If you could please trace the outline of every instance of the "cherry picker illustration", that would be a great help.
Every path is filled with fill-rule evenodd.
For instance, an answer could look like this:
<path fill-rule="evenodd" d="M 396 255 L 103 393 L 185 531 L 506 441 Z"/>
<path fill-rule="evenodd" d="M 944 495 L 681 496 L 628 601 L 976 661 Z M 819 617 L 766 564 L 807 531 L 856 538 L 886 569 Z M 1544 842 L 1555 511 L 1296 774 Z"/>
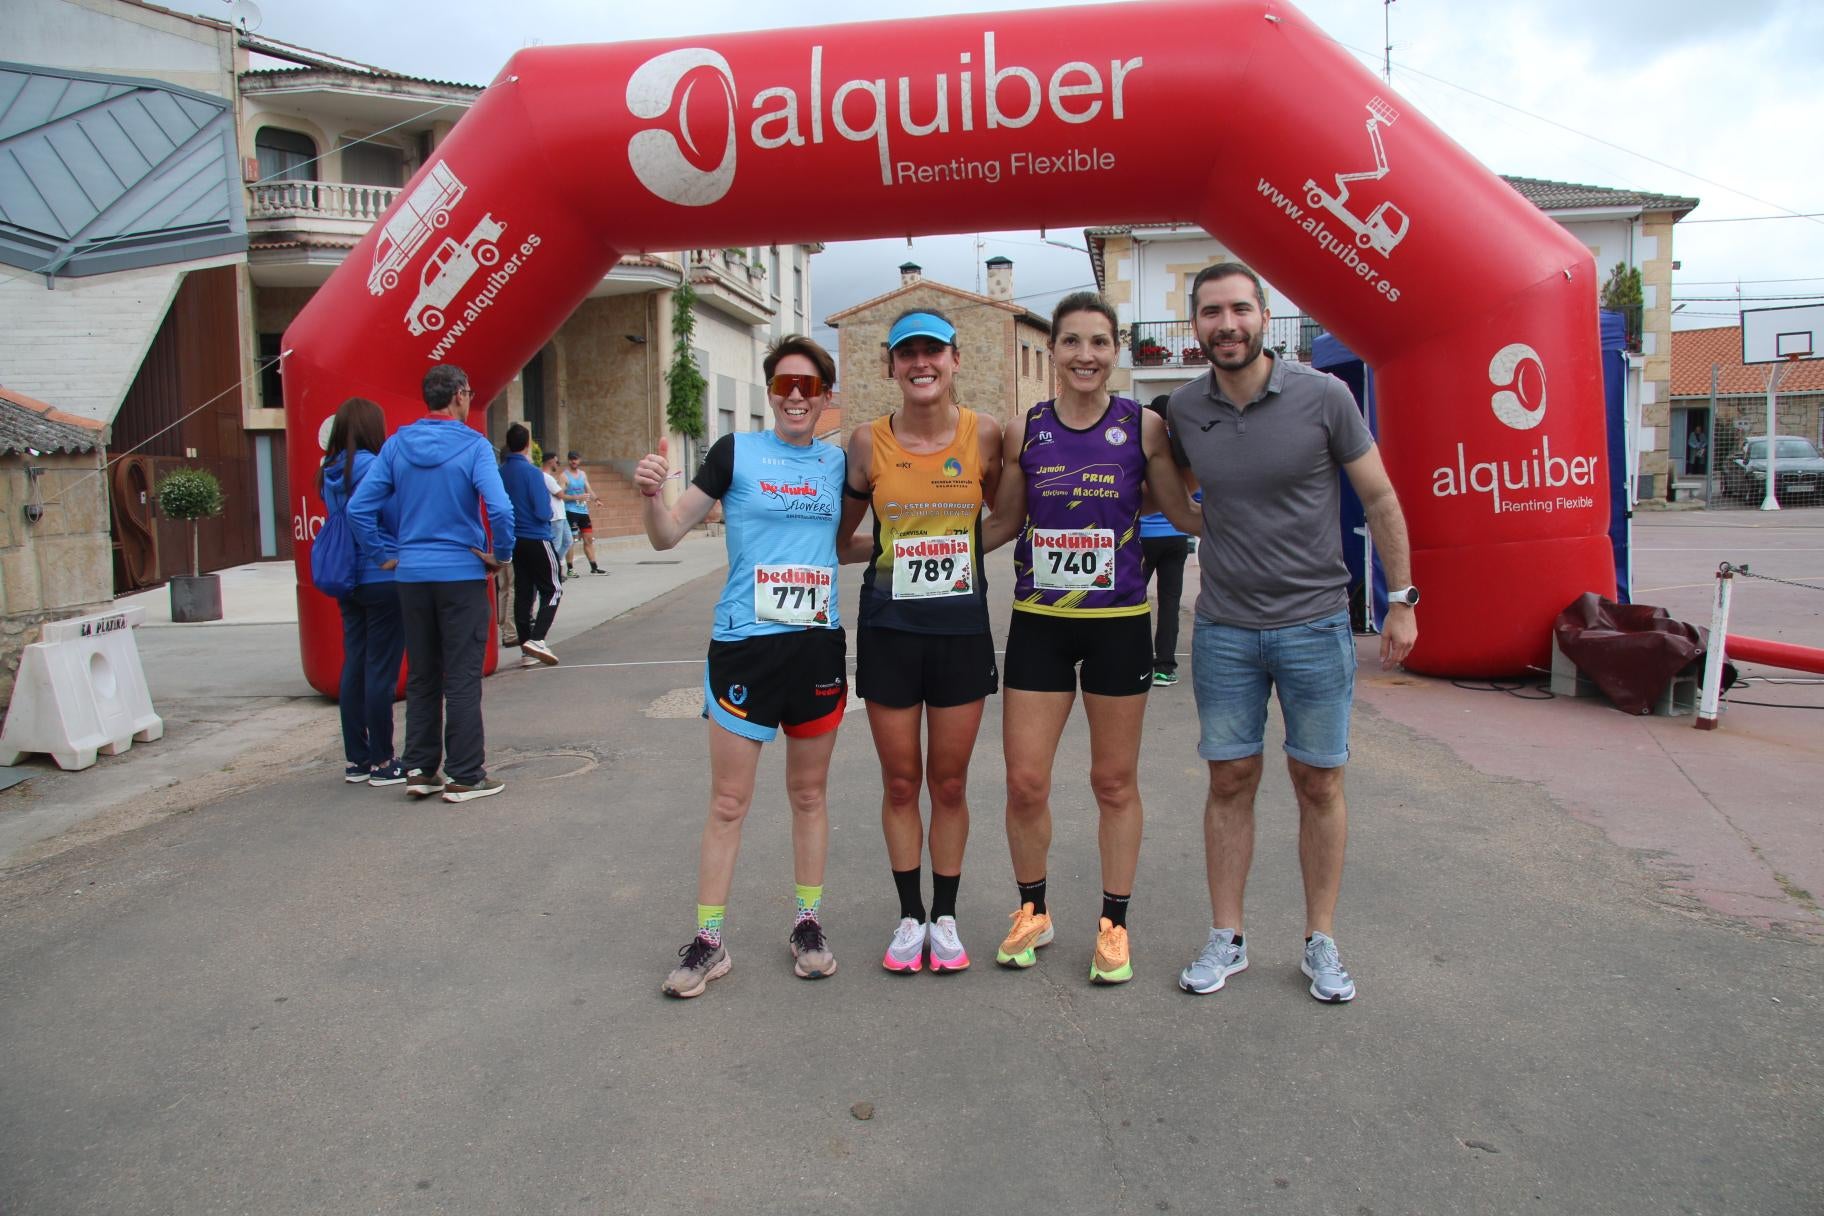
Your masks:
<path fill-rule="evenodd" d="M 1392 125 L 1398 119 L 1398 111 L 1376 95 L 1366 105 L 1369 115 L 1366 126 L 1373 149 L 1376 168 L 1361 172 L 1336 174 L 1336 195 L 1327 194 L 1314 180 L 1307 180 L 1304 187 L 1309 206 L 1324 208 L 1354 232 L 1357 245 L 1386 255 L 1405 237 L 1409 226 L 1409 217 L 1390 201 L 1381 203 L 1364 220 L 1348 210 L 1349 182 L 1378 181 L 1390 172 L 1379 127 Z"/>

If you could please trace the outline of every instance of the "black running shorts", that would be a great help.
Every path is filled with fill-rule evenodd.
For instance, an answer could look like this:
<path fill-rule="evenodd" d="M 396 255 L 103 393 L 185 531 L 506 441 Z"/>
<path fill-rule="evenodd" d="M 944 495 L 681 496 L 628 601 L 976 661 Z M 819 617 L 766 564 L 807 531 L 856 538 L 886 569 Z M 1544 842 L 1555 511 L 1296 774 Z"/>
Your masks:
<path fill-rule="evenodd" d="M 987 632 L 959 635 L 930 634 L 869 626 L 858 629 L 856 688 L 859 698 L 891 708 L 908 708 L 923 704 L 937 709 L 970 704 L 998 691 L 998 677 L 992 636 Z"/>
<path fill-rule="evenodd" d="M 1152 686 L 1153 662 L 1150 614 L 1113 617 L 1066 617 L 1015 610 L 1012 614 L 1004 663 L 1006 688 L 1042 692 L 1075 692 L 1079 685 L 1084 693 L 1109 696 L 1144 695 Z"/>
<path fill-rule="evenodd" d="M 705 717 L 742 737 L 767 742 L 783 727 L 788 737 L 812 737 L 838 729 L 847 700 L 846 637 L 843 629 L 812 628 L 730 641 L 711 641 L 705 668 Z"/>

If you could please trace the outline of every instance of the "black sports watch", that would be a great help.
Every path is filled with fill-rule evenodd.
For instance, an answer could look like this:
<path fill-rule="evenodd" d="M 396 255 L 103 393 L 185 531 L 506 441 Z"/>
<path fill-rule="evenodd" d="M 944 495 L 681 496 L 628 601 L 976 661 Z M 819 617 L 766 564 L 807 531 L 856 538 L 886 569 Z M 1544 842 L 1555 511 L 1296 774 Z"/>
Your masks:
<path fill-rule="evenodd" d="M 1420 597 L 1418 589 L 1410 585 L 1402 589 L 1388 591 L 1387 596 L 1388 605 L 1401 604 L 1411 607 L 1417 606 Z"/>

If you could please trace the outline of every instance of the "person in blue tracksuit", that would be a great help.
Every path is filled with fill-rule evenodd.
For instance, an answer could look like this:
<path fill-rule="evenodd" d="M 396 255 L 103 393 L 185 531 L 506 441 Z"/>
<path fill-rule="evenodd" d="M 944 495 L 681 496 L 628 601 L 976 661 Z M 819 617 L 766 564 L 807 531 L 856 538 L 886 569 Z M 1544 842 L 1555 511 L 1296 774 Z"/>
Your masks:
<path fill-rule="evenodd" d="M 439 364 L 426 373 L 421 390 L 427 414 L 388 438 L 347 505 L 348 521 L 360 547 L 381 554 L 381 566 L 395 572 L 409 663 L 404 761 L 408 795 L 462 802 L 499 793 L 503 783 L 486 775 L 480 687 L 490 622 L 488 577 L 512 558 L 515 517 L 487 439 L 465 424 L 473 395 L 466 373 L 451 364 Z M 391 535 L 382 531 L 379 520 L 390 504 L 398 521 Z M 478 506 L 485 504 L 488 523 L 484 533 Z"/>
<path fill-rule="evenodd" d="M 1156 576 L 1158 606 L 1154 634 L 1154 686 L 1171 686 L 1178 682 L 1176 655 L 1184 570 L 1195 540 L 1173 527 L 1162 511 L 1141 516 L 1140 522 L 1144 578 L 1150 584 Z M 1169 394 L 1154 398 L 1147 408 L 1165 418 Z"/>
<path fill-rule="evenodd" d="M 344 741 L 347 782 L 386 786 L 405 782 L 404 768 L 394 752 L 393 701 L 405 645 L 394 571 L 382 567 L 378 549 L 358 547 L 360 564 L 355 591 L 337 600 L 343 627 L 343 663 L 338 699 Z M 374 401 L 356 397 L 345 401 L 334 417 L 319 474 L 319 494 L 331 515 L 344 509 L 352 493 L 366 475 L 386 439 L 384 412 Z M 398 511 L 390 504 L 380 514 L 376 523 L 383 536 L 396 532 Z"/>
<path fill-rule="evenodd" d="M 529 459 L 530 431 L 521 423 L 512 423 L 506 433 L 506 458 L 500 466 L 500 475 L 512 504 L 515 524 L 513 616 L 524 665 L 557 665 L 558 658 L 545 642 L 561 598 L 559 560 L 553 544 L 550 496 L 544 472 Z M 539 604 L 534 614 L 535 593 Z"/>

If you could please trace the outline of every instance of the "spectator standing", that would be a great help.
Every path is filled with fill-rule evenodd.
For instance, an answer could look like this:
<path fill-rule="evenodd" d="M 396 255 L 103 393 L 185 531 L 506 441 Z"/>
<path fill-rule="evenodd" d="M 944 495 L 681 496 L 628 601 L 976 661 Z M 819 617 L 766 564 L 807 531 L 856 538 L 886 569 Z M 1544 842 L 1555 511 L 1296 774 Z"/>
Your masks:
<path fill-rule="evenodd" d="M 1142 515 L 1140 522 L 1144 576 L 1149 585 L 1157 578 L 1157 618 L 1154 625 L 1153 685 L 1159 687 L 1175 685 L 1179 679 L 1176 669 L 1176 650 L 1184 570 L 1194 541 L 1174 527 L 1162 511 Z M 1146 407 L 1164 419 L 1169 395 L 1161 394 Z"/>
<path fill-rule="evenodd" d="M 381 568 L 395 571 L 408 659 L 405 766 L 408 794 L 458 803 L 499 793 L 503 783 L 486 775 L 480 689 L 490 622 L 488 576 L 512 559 L 515 516 L 487 439 L 466 425 L 473 394 L 466 373 L 454 365 L 440 364 L 427 371 L 421 389 L 427 415 L 388 438 L 347 506 L 348 521 L 361 548 L 381 555 Z M 388 509 L 396 511 L 397 531 L 387 534 L 379 522 Z M 485 504 L 494 550 L 490 555 L 478 508 Z"/>
<path fill-rule="evenodd" d="M 521 423 L 512 423 L 506 433 L 507 456 L 500 468 L 501 478 L 513 507 L 515 538 L 512 561 L 513 575 L 513 618 L 523 665 L 557 665 L 558 658 L 545 642 L 561 598 L 558 558 L 552 543 L 551 498 L 544 475 L 529 457 L 530 431 Z"/>
<path fill-rule="evenodd" d="M 379 552 L 356 543 L 360 564 L 354 592 L 337 600 L 343 627 L 343 664 L 338 699 L 345 749 L 345 781 L 382 786 L 404 783 L 404 769 L 394 753 L 393 705 L 404 645 L 400 611 L 393 570 L 382 567 Z M 373 463 L 386 440 L 384 412 L 371 399 L 351 398 L 340 406 L 333 420 L 319 476 L 319 492 L 330 514 L 343 509 Z M 384 535 L 396 532 L 397 509 L 389 505 L 376 522 Z"/>
<path fill-rule="evenodd" d="M 568 524 L 563 484 L 559 478 L 563 462 L 554 454 L 546 455 L 542 470 L 550 501 L 553 549 L 562 564 L 568 561 L 572 538 Z"/>

